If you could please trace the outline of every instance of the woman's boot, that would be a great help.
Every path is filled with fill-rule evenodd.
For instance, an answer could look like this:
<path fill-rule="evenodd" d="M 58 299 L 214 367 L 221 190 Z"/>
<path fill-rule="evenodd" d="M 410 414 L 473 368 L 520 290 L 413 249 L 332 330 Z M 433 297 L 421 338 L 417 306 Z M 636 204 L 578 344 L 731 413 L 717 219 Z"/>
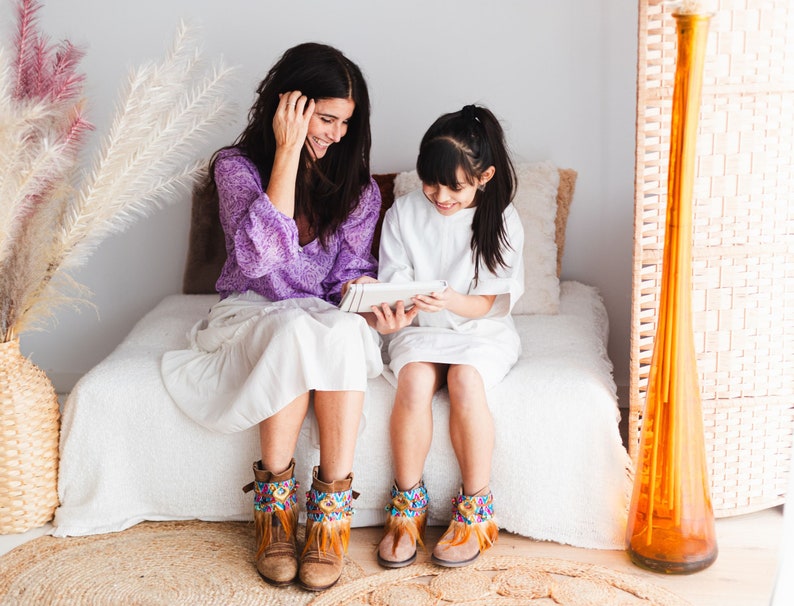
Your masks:
<path fill-rule="evenodd" d="M 389 568 L 399 568 L 412 564 L 417 558 L 417 543 L 424 547 L 424 536 L 426 525 L 429 499 L 424 483 L 420 481 L 417 485 L 407 491 L 399 491 L 396 485 L 392 485 L 391 494 L 392 500 L 386 508 L 388 515 L 384 528 L 384 533 L 378 548 L 378 561 L 380 565 Z"/>
<path fill-rule="evenodd" d="M 458 567 L 467 565 L 477 559 L 481 553 L 491 547 L 498 539 L 498 527 L 494 521 L 493 500 L 492 494 L 487 488 L 473 496 L 465 496 L 460 492 L 458 496 L 452 499 L 453 511 L 450 526 L 440 539 L 433 552 L 432 561 L 437 564 L 448 567 Z"/>
<path fill-rule="evenodd" d="M 306 542 L 301 558 L 299 578 L 302 588 L 312 591 L 319 591 L 329 588 L 337 582 L 341 575 L 349 541 L 351 521 L 353 513 L 352 500 L 356 496 L 351 489 L 353 476 L 352 472 L 347 478 L 329 483 L 318 480 L 319 467 L 314 467 L 312 487 L 307 493 L 307 505 Z"/>
<path fill-rule="evenodd" d="M 276 474 L 262 468 L 262 461 L 254 462 L 253 467 L 255 481 L 243 488 L 245 492 L 254 489 L 254 516 L 257 552 L 256 553 L 256 566 L 259 573 L 268 583 L 277 586 L 288 585 L 295 579 L 298 569 L 298 564 L 296 548 L 297 504 L 296 490 L 298 485 L 294 478 L 294 467 L 295 463 L 293 459 L 286 471 Z"/>

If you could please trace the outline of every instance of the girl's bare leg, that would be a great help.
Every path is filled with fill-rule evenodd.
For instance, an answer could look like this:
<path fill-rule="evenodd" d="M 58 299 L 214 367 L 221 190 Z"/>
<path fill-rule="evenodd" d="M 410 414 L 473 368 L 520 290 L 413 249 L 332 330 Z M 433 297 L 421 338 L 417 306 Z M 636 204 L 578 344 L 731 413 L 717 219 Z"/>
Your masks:
<path fill-rule="evenodd" d="M 432 399 L 434 394 L 443 383 L 447 365 L 418 362 L 405 365 L 399 372 L 397 391 L 390 421 L 390 433 L 394 470 L 394 481 L 398 491 L 405 493 L 417 487 L 422 478 L 425 461 L 431 445 L 433 428 L 432 415 Z M 420 517 L 399 518 L 390 516 L 384 529 L 384 535 L 378 546 L 378 561 L 384 566 L 390 568 L 402 567 L 415 561 L 417 548 L 415 536 L 421 537 L 427 513 L 422 513 Z"/>
<path fill-rule="evenodd" d="M 447 382 L 450 398 L 450 434 L 452 445 L 460 467 L 463 485 L 463 494 L 474 495 L 489 485 L 494 441 L 493 419 L 489 408 L 482 378 L 477 370 L 467 365 L 452 365 L 448 371 Z"/>
<path fill-rule="evenodd" d="M 467 365 L 454 365 L 449 368 L 447 382 L 450 398 L 450 437 L 461 472 L 463 494 L 467 496 L 482 496 L 489 494 L 490 472 L 494 441 L 493 421 L 487 402 L 483 381 L 477 370 Z M 454 520 L 433 551 L 433 562 L 447 566 L 460 566 L 472 562 L 481 552 L 478 531 L 468 532 L 468 537 L 461 543 L 453 544 L 456 525 L 461 525 Z M 497 529 L 492 522 L 483 522 L 472 526 L 482 527 L 482 533 L 495 541 Z"/>
<path fill-rule="evenodd" d="M 408 490 L 417 484 L 422 478 L 425 461 L 430 448 L 433 430 L 432 407 L 432 398 L 442 383 L 446 365 L 422 362 L 406 364 L 399 372 L 397 391 L 390 421 L 390 435 L 394 469 L 395 483 L 400 490 Z"/>

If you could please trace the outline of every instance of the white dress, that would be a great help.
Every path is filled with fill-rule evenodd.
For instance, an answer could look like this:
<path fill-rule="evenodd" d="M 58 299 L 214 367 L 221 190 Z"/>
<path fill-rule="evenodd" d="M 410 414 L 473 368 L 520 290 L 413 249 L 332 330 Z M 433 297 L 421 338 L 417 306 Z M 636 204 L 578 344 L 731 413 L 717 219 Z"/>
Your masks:
<path fill-rule="evenodd" d="M 471 247 L 472 223 L 476 208 L 465 208 L 450 216 L 441 215 L 419 189 L 396 200 L 385 216 L 381 235 L 379 257 L 379 281 L 400 282 L 444 279 L 456 291 L 466 294 L 497 295 L 491 310 L 485 317 L 474 319 L 464 318 L 446 310 L 434 313 L 420 312 L 412 324 L 387 338 L 389 369 L 394 376 L 385 375 L 392 382 L 406 363 L 419 361 L 471 365 L 479 371 L 487 389 L 501 381 L 517 360 L 521 350 L 520 340 L 509 312 L 523 292 L 523 229 L 518 213 L 511 203 L 504 211 L 505 226 L 510 247 L 502 252 L 506 265 L 492 273 L 481 263 L 478 283 L 474 283 L 474 265 Z"/>
<path fill-rule="evenodd" d="M 273 415 L 300 395 L 311 390 L 332 391 L 366 391 L 368 378 L 377 377 L 383 370 L 378 334 L 359 315 L 340 311 L 336 306 L 315 297 L 290 299 L 272 302 L 252 291 L 230 295 L 213 306 L 207 319 L 195 325 L 188 336 L 190 348 L 166 352 L 161 361 L 164 383 L 169 392 L 185 413 L 198 423 L 210 429 L 225 433 L 244 430 Z M 304 426 L 316 444 L 316 419 L 311 413 Z"/>

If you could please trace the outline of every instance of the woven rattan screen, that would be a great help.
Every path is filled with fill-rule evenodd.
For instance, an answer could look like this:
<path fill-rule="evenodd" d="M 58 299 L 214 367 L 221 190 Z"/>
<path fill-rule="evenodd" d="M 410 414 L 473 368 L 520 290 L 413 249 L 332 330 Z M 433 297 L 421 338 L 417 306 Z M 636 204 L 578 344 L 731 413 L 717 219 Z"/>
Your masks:
<path fill-rule="evenodd" d="M 721 0 L 710 5 L 715 12 L 711 22 L 705 67 L 697 149 L 697 175 L 694 188 L 693 316 L 714 510 L 717 517 L 757 511 L 784 502 L 794 429 L 794 99 L 794 3 L 790 0 Z M 664 237 L 672 94 L 676 52 L 675 28 L 669 5 L 659 0 L 639 0 L 638 85 L 630 393 L 629 450 L 636 460 L 646 385 L 654 339 Z"/>

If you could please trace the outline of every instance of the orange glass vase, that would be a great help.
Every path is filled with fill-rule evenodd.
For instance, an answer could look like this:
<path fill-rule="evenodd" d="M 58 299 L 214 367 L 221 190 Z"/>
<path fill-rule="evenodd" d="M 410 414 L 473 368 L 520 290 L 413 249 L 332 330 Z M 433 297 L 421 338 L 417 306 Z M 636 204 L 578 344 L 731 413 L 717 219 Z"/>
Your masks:
<path fill-rule="evenodd" d="M 666 223 L 658 321 L 653 350 L 626 538 L 628 553 L 635 564 L 654 571 L 668 573 L 691 573 L 708 567 L 718 557 L 706 459 L 702 411 L 693 335 L 691 299 L 692 199 L 695 164 L 695 151 L 704 59 L 710 15 L 675 13 L 678 48 L 673 97 Z"/>

